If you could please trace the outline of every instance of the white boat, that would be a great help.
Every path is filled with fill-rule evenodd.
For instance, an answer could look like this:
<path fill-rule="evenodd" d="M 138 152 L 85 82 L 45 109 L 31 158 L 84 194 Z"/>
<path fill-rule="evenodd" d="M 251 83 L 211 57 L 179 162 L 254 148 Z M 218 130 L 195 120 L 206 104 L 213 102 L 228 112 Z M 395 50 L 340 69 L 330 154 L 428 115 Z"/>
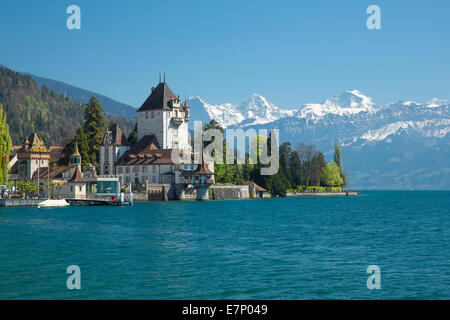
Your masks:
<path fill-rule="evenodd" d="M 44 207 L 65 207 L 70 205 L 65 199 L 55 200 L 49 199 L 39 203 L 38 206 L 39 208 Z"/>

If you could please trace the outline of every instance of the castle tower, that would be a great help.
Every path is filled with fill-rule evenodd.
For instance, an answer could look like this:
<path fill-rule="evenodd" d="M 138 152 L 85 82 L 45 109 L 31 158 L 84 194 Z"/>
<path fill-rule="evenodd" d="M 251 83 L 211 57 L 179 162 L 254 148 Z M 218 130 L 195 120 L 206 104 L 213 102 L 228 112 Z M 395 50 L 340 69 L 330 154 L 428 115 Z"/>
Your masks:
<path fill-rule="evenodd" d="M 182 149 L 189 147 L 188 128 L 188 122 L 190 117 L 189 110 L 189 105 L 186 103 L 182 104 L 178 95 L 178 98 L 164 81 L 159 83 L 152 91 L 150 95 L 137 112 L 138 134 L 138 141 L 147 135 L 154 135 L 162 149 Z"/>
<path fill-rule="evenodd" d="M 75 150 L 73 154 L 71 155 L 70 160 L 70 165 L 77 165 L 80 169 L 81 167 L 81 155 L 80 155 L 77 142 L 75 142 Z"/>

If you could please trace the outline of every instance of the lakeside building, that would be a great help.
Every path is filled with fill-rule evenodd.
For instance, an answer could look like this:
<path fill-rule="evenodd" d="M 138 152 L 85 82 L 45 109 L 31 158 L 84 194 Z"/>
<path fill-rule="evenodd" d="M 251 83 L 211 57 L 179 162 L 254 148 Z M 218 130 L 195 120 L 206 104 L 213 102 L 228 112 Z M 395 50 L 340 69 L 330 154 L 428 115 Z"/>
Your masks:
<path fill-rule="evenodd" d="M 76 143 L 74 153 L 70 156 L 69 165 L 65 166 L 57 165 L 58 161 L 61 159 L 63 147 L 53 147 L 47 148 L 39 137 L 34 133 L 25 139 L 22 146 L 14 146 L 10 158 L 10 176 L 9 180 L 16 183 L 20 181 L 33 181 L 39 184 L 41 188 L 41 195 L 47 198 L 60 198 L 75 199 L 115 197 L 119 196 L 120 192 L 120 182 L 118 177 L 107 175 L 101 176 L 97 175 L 96 168 L 91 164 L 81 165 L 81 156 L 79 152 L 78 145 Z"/>
<path fill-rule="evenodd" d="M 191 151 L 188 123 L 190 119 L 189 105 L 181 102 L 166 83 L 160 81 L 156 87 L 152 88 L 149 96 L 137 111 L 137 143 L 131 146 L 118 124 L 106 131 L 99 152 L 99 176 L 92 164 L 81 167 L 81 157 L 76 143 L 74 153 L 70 158 L 70 163 L 66 166 L 56 165 L 62 156 L 63 147 L 53 147 L 47 148 L 35 133 L 26 138 L 22 146 L 14 146 L 10 158 L 10 180 L 18 182 L 25 180 L 38 182 L 46 197 L 51 190 L 50 197 L 77 198 L 107 196 L 119 196 L 122 185 L 126 187 L 132 186 L 132 190 L 144 191 L 146 198 L 141 200 L 209 199 L 209 187 L 215 183 L 214 174 L 214 161 L 206 157 L 203 150 L 200 155 L 191 155 L 189 163 L 177 163 L 172 158 L 172 154 L 182 155 L 187 150 Z"/>
<path fill-rule="evenodd" d="M 17 146 L 13 147 L 12 153 L 10 156 L 9 167 L 10 165 L 10 180 L 15 181 L 28 180 L 32 180 L 33 176 L 38 172 L 41 167 L 48 167 L 51 156 L 51 152 L 46 147 L 40 138 L 34 133 L 24 139 L 22 146 Z"/>
<path fill-rule="evenodd" d="M 166 83 L 160 81 L 156 87 L 152 88 L 149 96 L 137 111 L 137 132 L 138 142 L 131 147 L 119 127 L 105 133 L 103 144 L 100 148 L 100 174 L 108 173 L 117 175 L 124 186 L 132 184 L 134 189 L 145 189 L 149 194 L 149 200 L 154 194 L 156 199 L 209 199 L 208 189 L 214 182 L 214 162 L 202 153 L 199 163 L 182 164 L 173 162 L 172 153 L 182 154 L 182 150 L 190 149 L 188 125 L 190 118 L 190 112 L 188 103 L 182 104 L 180 98 L 176 96 Z"/>
<path fill-rule="evenodd" d="M 129 142 L 125 135 L 117 124 L 111 129 L 106 131 L 103 137 L 103 143 L 101 147 L 100 145 L 99 160 L 100 166 L 99 170 L 101 175 L 108 174 L 114 174 L 116 171 L 116 163 L 119 159 L 125 152 L 129 150 L 130 146 Z"/>

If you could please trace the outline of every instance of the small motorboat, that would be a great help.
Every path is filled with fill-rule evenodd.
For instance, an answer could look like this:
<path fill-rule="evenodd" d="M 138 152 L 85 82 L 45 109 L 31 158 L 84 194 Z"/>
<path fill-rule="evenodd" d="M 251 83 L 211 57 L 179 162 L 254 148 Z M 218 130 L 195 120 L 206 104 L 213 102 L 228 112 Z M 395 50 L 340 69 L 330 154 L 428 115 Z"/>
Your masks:
<path fill-rule="evenodd" d="M 43 207 L 65 207 L 71 205 L 64 199 L 55 200 L 51 199 L 49 199 L 38 203 L 38 207 L 40 208 Z"/>

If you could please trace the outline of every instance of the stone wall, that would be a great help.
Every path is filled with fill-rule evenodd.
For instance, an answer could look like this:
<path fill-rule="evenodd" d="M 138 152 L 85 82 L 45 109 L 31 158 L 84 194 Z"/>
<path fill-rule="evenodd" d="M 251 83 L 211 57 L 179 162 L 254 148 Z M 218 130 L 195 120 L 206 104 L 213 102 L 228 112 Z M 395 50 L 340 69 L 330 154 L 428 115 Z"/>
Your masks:
<path fill-rule="evenodd" d="M 175 196 L 174 191 L 172 186 L 168 184 L 161 184 L 157 185 L 149 185 L 147 188 L 147 199 L 144 200 L 151 201 L 163 201 L 174 200 Z M 134 199 L 138 202 L 140 200 Z"/>
<path fill-rule="evenodd" d="M 222 186 L 216 185 L 211 187 L 212 191 L 212 200 L 233 200 L 246 199 L 250 199 L 250 193 L 249 186 L 245 185 L 227 186 Z"/>

